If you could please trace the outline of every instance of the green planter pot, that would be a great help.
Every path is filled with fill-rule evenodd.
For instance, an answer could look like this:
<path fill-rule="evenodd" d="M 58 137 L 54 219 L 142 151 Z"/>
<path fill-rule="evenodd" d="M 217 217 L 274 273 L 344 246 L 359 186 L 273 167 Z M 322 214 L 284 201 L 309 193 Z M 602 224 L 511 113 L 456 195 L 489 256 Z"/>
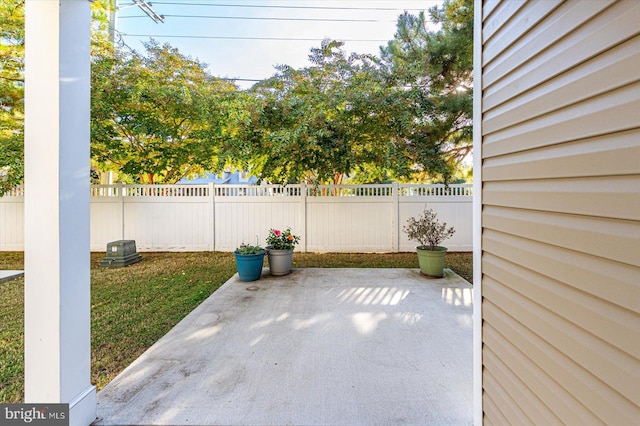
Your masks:
<path fill-rule="evenodd" d="M 444 265 L 447 248 L 439 246 L 436 246 L 433 251 L 427 249 L 417 248 L 420 271 L 425 275 L 432 277 L 444 277 Z"/>
<path fill-rule="evenodd" d="M 265 253 L 264 251 L 258 254 L 238 254 L 237 251 L 234 251 L 236 262 L 239 278 L 242 281 L 253 281 L 257 280 L 261 277 Z"/>
<path fill-rule="evenodd" d="M 269 267 L 271 275 L 280 276 L 289 274 L 291 270 L 293 250 L 272 249 L 267 246 L 267 252 Z"/>

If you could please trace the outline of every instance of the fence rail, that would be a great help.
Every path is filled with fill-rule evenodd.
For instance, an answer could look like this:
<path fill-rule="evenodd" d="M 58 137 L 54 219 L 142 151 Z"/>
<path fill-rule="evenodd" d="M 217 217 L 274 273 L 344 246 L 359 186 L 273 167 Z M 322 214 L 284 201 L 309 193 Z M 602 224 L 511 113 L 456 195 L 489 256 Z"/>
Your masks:
<path fill-rule="evenodd" d="M 426 206 L 437 212 L 441 220 L 456 228 L 456 234 L 445 244 L 453 251 L 470 251 L 472 247 L 472 185 L 428 185 L 406 184 L 352 185 L 190 185 L 91 185 L 91 251 L 104 251 L 108 242 L 120 239 L 135 239 L 139 251 L 232 251 L 242 242 L 263 244 L 269 229 L 290 227 L 301 238 L 300 251 L 366 252 L 385 252 L 412 251 L 416 244 L 408 240 L 402 229 L 408 218 L 420 214 Z M 24 250 L 24 189 L 19 186 L 0 199 L 0 251 Z"/>

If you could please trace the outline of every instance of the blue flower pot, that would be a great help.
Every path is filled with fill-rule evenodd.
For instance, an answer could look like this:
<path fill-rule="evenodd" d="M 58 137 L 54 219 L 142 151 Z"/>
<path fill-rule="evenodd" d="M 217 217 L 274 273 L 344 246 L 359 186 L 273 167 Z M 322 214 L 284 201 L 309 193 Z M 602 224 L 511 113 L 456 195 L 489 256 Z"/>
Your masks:
<path fill-rule="evenodd" d="M 236 262 L 239 278 L 242 281 L 253 281 L 257 280 L 261 277 L 264 260 L 265 252 L 258 254 L 245 255 L 239 254 L 235 251 L 234 251 Z"/>

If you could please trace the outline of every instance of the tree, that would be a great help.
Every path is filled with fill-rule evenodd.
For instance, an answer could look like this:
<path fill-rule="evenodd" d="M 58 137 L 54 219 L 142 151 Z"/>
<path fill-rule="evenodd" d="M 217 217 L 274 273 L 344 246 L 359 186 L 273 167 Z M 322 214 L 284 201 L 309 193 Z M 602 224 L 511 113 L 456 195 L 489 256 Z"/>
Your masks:
<path fill-rule="evenodd" d="M 217 165 L 217 149 L 233 130 L 227 124 L 229 116 L 233 114 L 235 86 L 209 75 L 202 63 L 180 54 L 178 50 L 166 44 L 162 46 L 152 41 L 145 44 L 145 55 L 119 52 L 101 55 L 94 60 L 92 68 L 92 158 L 101 170 L 115 169 L 129 176 L 137 183 L 174 183 L 184 177 L 198 174 Z"/>
<path fill-rule="evenodd" d="M 0 4 L 0 196 L 10 189 L 22 183 L 24 176 L 24 23 L 24 0 L 3 0 Z M 107 11 L 111 0 L 96 0 L 91 4 L 92 16 L 92 49 L 108 49 L 107 36 Z"/>
<path fill-rule="evenodd" d="M 472 90 L 473 50 L 473 0 L 446 0 L 441 8 L 435 7 L 429 10 L 431 21 L 442 26 L 438 31 L 429 31 L 424 13 L 414 15 L 407 13 L 400 15 L 395 38 L 381 51 L 391 83 L 405 90 L 394 92 L 395 102 L 403 112 L 395 123 L 398 134 L 405 142 L 406 153 L 418 172 L 432 176 L 439 176 L 446 181 L 450 179 L 456 166 L 472 150 L 472 117 L 473 113 Z"/>
<path fill-rule="evenodd" d="M 340 183 L 344 177 L 357 170 L 370 170 L 372 176 L 381 176 L 383 170 L 402 170 L 402 156 L 394 144 L 385 122 L 387 113 L 384 107 L 384 86 L 375 58 L 365 55 L 345 55 L 341 42 L 324 40 L 320 48 L 312 48 L 310 58 L 312 66 L 298 70 L 280 65 L 275 76 L 255 86 L 252 92 L 260 103 L 255 103 L 251 131 L 245 132 L 246 139 L 243 145 L 233 147 L 228 151 L 230 157 L 243 159 L 253 173 L 265 179 L 278 182 L 298 182 L 302 180 L 318 183 Z"/>
<path fill-rule="evenodd" d="M 238 160 L 262 178 L 278 182 L 341 182 L 346 175 L 359 182 L 379 182 L 390 178 L 445 181 L 450 183 L 461 161 L 472 149 L 473 0 L 447 0 L 441 8 L 436 7 L 429 10 L 430 20 L 441 27 L 436 31 L 428 31 L 425 13 L 414 15 L 406 13 L 399 17 L 396 37 L 381 49 L 382 61 L 367 55 L 345 55 L 340 42 L 325 40 L 320 47 L 312 49 L 310 57 L 312 66 L 298 70 L 280 65 L 275 76 L 255 86 L 253 92 L 257 98 L 249 115 L 250 129 L 245 129 L 244 140 L 237 140 L 225 151 L 229 158 Z"/>
<path fill-rule="evenodd" d="M 4 0 L 0 5 L 0 196 L 10 189 L 22 182 L 24 171 L 23 137 L 24 115 L 24 15 L 24 0 Z"/>

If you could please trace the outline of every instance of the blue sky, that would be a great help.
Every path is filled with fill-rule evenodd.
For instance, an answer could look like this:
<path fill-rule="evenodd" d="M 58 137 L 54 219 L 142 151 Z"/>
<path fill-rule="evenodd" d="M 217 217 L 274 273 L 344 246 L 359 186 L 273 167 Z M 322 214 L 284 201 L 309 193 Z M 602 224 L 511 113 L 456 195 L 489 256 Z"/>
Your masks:
<path fill-rule="evenodd" d="M 141 41 L 148 40 L 150 35 L 156 35 L 157 41 L 178 47 L 181 52 L 208 64 L 211 74 L 221 77 L 252 79 L 263 79 L 275 74 L 274 65 L 285 64 L 298 68 L 308 66 L 309 48 L 319 46 L 322 38 L 359 41 L 346 41 L 345 49 L 350 52 L 378 54 L 380 46 L 393 37 L 396 27 L 397 16 L 405 10 L 415 14 L 436 4 L 441 4 L 441 0 L 343 0 L 339 1 L 289 0 L 151 0 L 154 10 L 165 17 L 165 22 L 156 24 L 137 7 L 128 7 L 132 0 L 117 0 L 120 7 L 116 25 L 124 43 L 137 50 L 142 50 Z M 245 88 L 254 83 L 238 81 L 239 86 Z M 261 38 L 247 41 L 240 38 Z M 286 39 L 291 40 L 268 40 L 267 38 Z"/>

